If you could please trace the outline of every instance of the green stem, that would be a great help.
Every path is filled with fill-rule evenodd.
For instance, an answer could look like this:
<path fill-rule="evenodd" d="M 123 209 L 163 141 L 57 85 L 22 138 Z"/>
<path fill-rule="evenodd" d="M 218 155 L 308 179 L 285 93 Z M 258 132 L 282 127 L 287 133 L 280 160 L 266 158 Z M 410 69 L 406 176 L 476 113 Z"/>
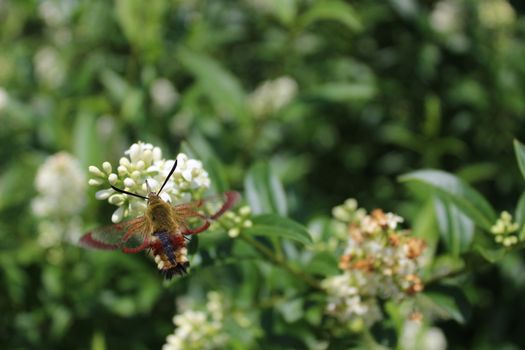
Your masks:
<path fill-rule="evenodd" d="M 272 262 L 281 267 L 302 280 L 307 284 L 313 288 L 320 290 L 322 289 L 317 280 L 297 269 L 288 264 L 283 257 L 274 254 L 274 252 L 263 244 L 249 236 L 241 234 L 239 237 L 252 246 L 272 261 Z"/>

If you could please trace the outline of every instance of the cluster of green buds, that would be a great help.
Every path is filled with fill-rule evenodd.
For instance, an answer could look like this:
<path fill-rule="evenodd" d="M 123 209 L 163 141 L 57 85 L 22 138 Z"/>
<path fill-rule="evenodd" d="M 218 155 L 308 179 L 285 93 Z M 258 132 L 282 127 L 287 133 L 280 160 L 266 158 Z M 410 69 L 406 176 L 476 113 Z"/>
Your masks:
<path fill-rule="evenodd" d="M 328 295 L 327 312 L 341 320 L 353 323 L 370 325 L 381 318 L 379 307 L 378 298 L 399 301 L 423 290 L 423 282 L 419 276 L 422 256 L 426 246 L 424 241 L 410 235 L 410 231 L 400 228 L 399 223 L 403 222 L 403 218 L 393 213 L 386 213 L 377 208 L 367 215 L 366 210 L 358 208 L 357 203 L 354 199 L 349 199 L 342 205 L 334 208 L 333 213 L 334 217 L 345 230 L 346 238 L 343 242 L 344 250 L 339 263 L 342 274 L 324 279 L 322 284 Z"/>
<path fill-rule="evenodd" d="M 222 224 L 226 227 L 228 227 L 228 233 L 229 237 L 234 238 L 238 236 L 241 232 L 243 228 L 248 228 L 253 226 L 251 219 L 252 212 L 250 206 L 245 205 L 235 210 L 231 210 L 225 213 L 223 217 L 220 219 Z"/>
<path fill-rule="evenodd" d="M 519 239 L 517 233 L 519 228 L 519 224 L 512 221 L 512 215 L 506 211 L 503 211 L 500 216 L 500 217 L 496 222 L 490 229 L 491 233 L 495 236 L 494 238 L 497 243 L 501 244 L 506 247 L 510 247 L 518 243 Z"/>

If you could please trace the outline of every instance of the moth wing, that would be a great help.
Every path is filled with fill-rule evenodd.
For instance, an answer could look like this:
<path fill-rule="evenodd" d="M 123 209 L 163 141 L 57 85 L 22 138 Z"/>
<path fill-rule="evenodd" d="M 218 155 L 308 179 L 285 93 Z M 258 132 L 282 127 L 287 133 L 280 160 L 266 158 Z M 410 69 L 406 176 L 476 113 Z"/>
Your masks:
<path fill-rule="evenodd" d="M 173 213 L 176 219 L 181 225 L 183 228 L 183 234 L 189 235 L 199 233 L 207 229 L 213 221 L 217 219 L 236 204 L 240 197 L 240 193 L 233 191 L 229 191 L 219 195 L 213 196 L 183 204 L 176 205 L 172 207 Z"/>
<path fill-rule="evenodd" d="M 144 216 L 140 216 L 136 218 L 124 221 L 119 223 L 98 228 L 88 232 L 83 235 L 80 240 L 80 244 L 85 247 L 97 249 L 108 250 L 122 249 L 124 252 L 131 253 L 135 253 L 145 249 L 149 246 L 148 231 L 148 227 L 147 222 Z"/>

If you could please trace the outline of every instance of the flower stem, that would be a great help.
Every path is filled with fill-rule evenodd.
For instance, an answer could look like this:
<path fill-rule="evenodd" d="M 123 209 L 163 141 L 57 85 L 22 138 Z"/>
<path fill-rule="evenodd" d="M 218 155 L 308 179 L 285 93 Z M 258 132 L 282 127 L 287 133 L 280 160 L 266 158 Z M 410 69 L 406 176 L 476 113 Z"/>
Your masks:
<path fill-rule="evenodd" d="M 323 290 L 322 289 L 317 280 L 288 264 L 285 259 L 281 256 L 276 255 L 273 251 L 266 246 L 255 239 L 249 236 L 240 234 L 240 238 L 242 239 L 256 249 L 262 254 L 271 260 L 272 262 L 281 267 L 302 280 L 311 287 L 319 290 Z"/>

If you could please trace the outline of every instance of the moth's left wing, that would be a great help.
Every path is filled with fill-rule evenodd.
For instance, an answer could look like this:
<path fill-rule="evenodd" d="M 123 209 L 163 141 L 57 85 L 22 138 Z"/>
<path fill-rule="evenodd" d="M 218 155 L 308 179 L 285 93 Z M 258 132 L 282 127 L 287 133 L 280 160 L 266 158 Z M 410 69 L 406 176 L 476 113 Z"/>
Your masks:
<path fill-rule="evenodd" d="M 149 241 L 147 233 L 147 229 L 148 225 L 144 216 L 139 216 L 139 217 L 119 223 L 98 228 L 88 232 L 81 237 L 80 244 L 85 247 L 106 250 L 122 249 L 125 253 L 135 253 L 146 249 L 149 245 Z"/>

